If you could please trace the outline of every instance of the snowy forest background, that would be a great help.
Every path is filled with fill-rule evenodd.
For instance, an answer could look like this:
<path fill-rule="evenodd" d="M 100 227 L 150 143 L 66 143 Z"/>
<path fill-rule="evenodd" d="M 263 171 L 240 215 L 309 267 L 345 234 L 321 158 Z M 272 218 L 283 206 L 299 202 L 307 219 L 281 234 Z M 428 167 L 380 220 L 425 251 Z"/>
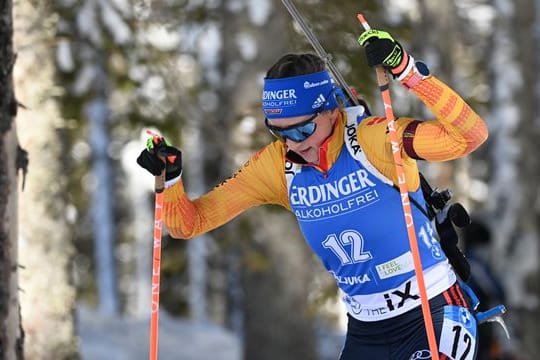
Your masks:
<path fill-rule="evenodd" d="M 144 129 L 156 129 L 184 150 L 184 178 L 189 194 L 195 197 L 225 179 L 255 151 L 272 139 L 263 124 L 260 108 L 262 77 L 267 68 L 284 52 L 313 51 L 278 0 L 0 0 L 0 359 L 146 359 L 148 353 L 153 207 L 153 179 L 134 162 L 145 142 Z M 296 0 L 297 5 L 346 78 L 371 105 L 375 113 L 383 114 L 373 71 L 366 66 L 363 50 L 355 42 L 361 31 L 355 14 L 362 10 L 372 27 L 388 30 L 417 58 L 426 61 L 433 73 L 450 84 L 488 121 L 490 140 L 468 158 L 448 163 L 421 164 L 424 174 L 439 188 L 452 188 L 455 199 L 490 226 L 493 237 L 480 254 L 489 262 L 504 288 L 512 341 L 500 340 L 502 351 L 515 354 L 513 359 L 535 359 L 540 352 L 539 309 L 539 171 L 538 140 L 540 136 L 540 0 L 424 0 L 344 1 Z M 274 207 L 255 208 L 210 234 L 188 242 L 164 237 L 162 253 L 160 359 L 334 359 L 340 349 L 344 318 L 333 281 L 308 251 L 290 213 Z M 413 96 L 396 84 L 392 85 L 395 115 L 430 116 Z"/>

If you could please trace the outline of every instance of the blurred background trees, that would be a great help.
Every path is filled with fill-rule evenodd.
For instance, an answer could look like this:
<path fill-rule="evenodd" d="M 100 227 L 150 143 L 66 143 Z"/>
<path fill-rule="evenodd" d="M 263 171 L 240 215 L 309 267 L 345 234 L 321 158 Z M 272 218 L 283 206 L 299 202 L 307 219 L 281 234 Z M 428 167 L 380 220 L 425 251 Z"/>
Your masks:
<path fill-rule="evenodd" d="M 111 317 L 146 319 L 149 315 L 152 229 L 153 179 L 134 163 L 144 144 L 146 128 L 157 130 L 185 151 L 184 181 L 190 196 L 197 196 L 226 179 L 260 147 L 272 140 L 263 126 L 259 95 L 265 70 L 284 53 L 313 51 L 278 0 L 188 0 L 178 1 L 126 0 L 38 0 L 13 2 L 14 50 L 18 55 L 13 72 L 16 98 L 26 107 L 17 114 L 18 143 L 29 152 L 30 161 L 24 191 L 19 193 L 19 294 L 27 358 L 64 359 L 77 357 L 76 308 L 83 306 Z M 538 352 L 538 197 L 539 161 L 535 153 L 539 130 L 538 110 L 539 2 L 531 0 L 458 0 L 446 2 L 431 0 L 340 1 L 300 0 L 295 2 L 347 80 L 369 102 L 374 113 L 383 114 L 374 77 L 356 40 L 361 30 L 355 15 L 362 10 L 372 26 L 387 29 L 417 58 L 427 62 L 432 72 L 455 88 L 489 122 L 490 140 L 470 157 L 449 163 L 420 165 L 435 186 L 452 188 L 455 198 L 487 222 L 495 235 L 484 253 L 505 287 L 513 340 L 503 343 L 510 350 L 520 347 L 519 359 L 533 359 Z M 201 324 L 212 322 L 229 329 L 242 342 L 244 359 L 314 359 L 321 358 L 321 334 L 342 325 L 342 309 L 336 305 L 336 286 L 307 249 L 291 214 L 271 206 L 252 210 L 214 232 L 189 242 L 163 238 L 161 308 L 172 316 Z M 9 32 L 2 32 L 2 108 L 2 173 L 12 176 L 3 189 L 11 200 L 17 193 L 12 163 L 17 142 L 9 111 L 11 64 L 8 45 Z M 431 117 L 421 103 L 399 86 L 392 87 L 396 115 Z M 17 204 L 2 197 L 2 209 L 13 212 Z M 8 217 L 2 233 L 16 226 L 15 217 Z M 3 19 L 10 13 L 10 2 L 2 3 Z M 14 248 L 13 231 L 11 241 L 1 243 L 3 249 Z M 3 289 L 14 282 L 3 276 Z"/>

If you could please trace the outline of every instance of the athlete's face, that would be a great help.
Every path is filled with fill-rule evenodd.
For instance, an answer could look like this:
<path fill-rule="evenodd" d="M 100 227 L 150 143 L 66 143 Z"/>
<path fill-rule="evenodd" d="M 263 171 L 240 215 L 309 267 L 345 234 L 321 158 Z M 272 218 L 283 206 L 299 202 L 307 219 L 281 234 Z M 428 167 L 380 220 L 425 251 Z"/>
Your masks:
<path fill-rule="evenodd" d="M 337 109 L 321 112 L 311 120 L 316 126 L 315 131 L 308 137 L 301 141 L 294 141 L 285 135 L 285 142 L 288 149 L 293 151 L 300 155 L 305 160 L 309 163 L 318 164 L 319 162 L 319 149 L 326 139 L 331 135 L 338 111 Z M 283 129 L 288 128 L 292 128 L 296 125 L 304 123 L 314 116 L 298 116 L 300 117 L 295 117 L 279 119 L 267 120 L 268 124 L 273 128 L 279 128 Z"/>

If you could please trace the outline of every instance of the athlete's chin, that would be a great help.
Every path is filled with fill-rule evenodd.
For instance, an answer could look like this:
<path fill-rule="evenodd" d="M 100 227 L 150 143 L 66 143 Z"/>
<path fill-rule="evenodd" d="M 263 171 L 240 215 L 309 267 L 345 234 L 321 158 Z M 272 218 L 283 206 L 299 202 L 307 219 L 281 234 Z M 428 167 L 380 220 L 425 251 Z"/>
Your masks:
<path fill-rule="evenodd" d="M 318 158 L 316 152 L 312 149 L 308 149 L 308 150 L 297 152 L 306 162 L 311 163 L 317 164 L 318 162 Z"/>

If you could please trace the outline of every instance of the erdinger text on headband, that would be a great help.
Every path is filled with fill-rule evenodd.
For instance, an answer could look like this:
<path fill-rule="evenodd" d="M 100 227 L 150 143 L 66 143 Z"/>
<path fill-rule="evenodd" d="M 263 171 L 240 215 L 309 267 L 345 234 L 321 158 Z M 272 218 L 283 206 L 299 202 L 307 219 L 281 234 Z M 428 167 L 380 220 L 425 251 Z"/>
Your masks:
<path fill-rule="evenodd" d="M 327 71 L 324 70 L 319 72 L 309 74 L 277 79 L 265 79 L 262 97 L 262 107 L 266 118 L 270 120 L 308 115 L 312 115 L 319 112 L 336 108 L 338 105 L 334 93 L 335 90 L 332 79 Z"/>

